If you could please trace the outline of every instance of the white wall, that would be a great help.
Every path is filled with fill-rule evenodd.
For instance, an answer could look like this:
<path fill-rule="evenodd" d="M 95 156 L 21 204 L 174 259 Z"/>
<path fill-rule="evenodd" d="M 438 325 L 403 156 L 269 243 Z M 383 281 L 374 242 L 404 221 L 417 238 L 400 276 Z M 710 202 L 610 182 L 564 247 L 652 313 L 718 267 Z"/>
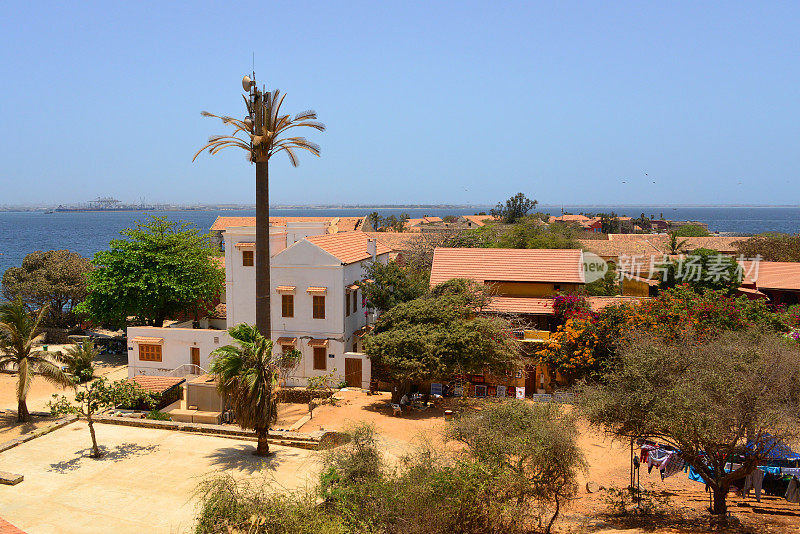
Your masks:
<path fill-rule="evenodd" d="M 225 330 L 217 330 L 182 328 L 131 327 L 127 328 L 128 343 L 128 377 L 141 374 L 150 375 L 164 375 L 184 364 L 192 364 L 190 347 L 198 347 L 200 351 L 200 365 L 203 369 L 208 370 L 210 362 L 209 356 L 212 351 L 222 346 L 233 343 L 233 341 Z M 139 360 L 139 344 L 132 340 L 138 336 L 163 338 L 161 362 L 145 361 Z"/>

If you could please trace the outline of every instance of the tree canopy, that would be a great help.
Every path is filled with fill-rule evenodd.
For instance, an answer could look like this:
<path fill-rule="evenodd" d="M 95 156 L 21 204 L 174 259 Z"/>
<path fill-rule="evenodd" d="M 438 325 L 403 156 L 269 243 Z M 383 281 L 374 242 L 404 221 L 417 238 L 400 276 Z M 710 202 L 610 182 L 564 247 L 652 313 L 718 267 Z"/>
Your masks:
<path fill-rule="evenodd" d="M 35 251 L 25 256 L 21 266 L 7 269 L 2 278 L 2 294 L 9 301 L 20 297 L 29 308 L 38 309 L 48 305 L 48 311 L 43 320 L 44 325 L 59 327 L 69 327 L 76 323 L 76 318 L 73 309 L 86 298 L 87 290 L 87 274 L 93 269 L 90 260 L 67 250 Z"/>
<path fill-rule="evenodd" d="M 365 352 L 372 358 L 374 372 L 398 386 L 392 395 L 397 399 L 409 390 L 412 384 L 426 380 L 447 379 L 457 373 L 505 372 L 516 368 L 519 362 L 519 344 L 510 334 L 510 324 L 503 319 L 477 316 L 475 311 L 486 303 L 485 294 L 474 282 L 455 279 L 436 286 L 428 295 L 397 305 L 379 317 L 373 331 L 365 337 Z"/>
<path fill-rule="evenodd" d="M 760 256 L 762 260 L 767 261 L 792 262 L 800 262 L 800 234 L 767 233 L 744 239 L 735 243 L 737 249 L 737 253 L 747 258 L 755 258 Z"/>
<path fill-rule="evenodd" d="M 686 225 L 682 225 L 673 232 L 679 237 L 705 237 L 710 235 L 707 229 L 702 226 L 693 224 L 688 224 Z"/>
<path fill-rule="evenodd" d="M 686 284 L 698 291 L 711 290 L 722 290 L 731 295 L 741 284 L 741 273 L 736 260 L 711 249 L 699 248 L 662 266 L 665 270 L 658 287 L 663 289 L 673 287 L 677 285 Z"/>
<path fill-rule="evenodd" d="M 366 278 L 370 281 L 362 285 L 362 291 L 370 306 L 382 312 L 388 310 L 398 304 L 419 298 L 428 291 L 428 274 L 424 272 L 418 272 L 410 267 L 393 260 L 385 264 L 378 261 L 368 264 L 365 270 Z"/>
<path fill-rule="evenodd" d="M 126 239 L 116 239 L 111 241 L 109 250 L 98 252 L 92 260 L 96 268 L 89 274 L 88 297 L 77 309 L 100 323 L 123 327 L 127 318 L 133 316 L 137 322 L 153 326 L 162 326 L 164 320 L 184 311 L 204 312 L 219 293 L 224 282 L 224 273 L 211 258 L 217 253 L 209 237 L 188 223 L 170 221 L 165 217 L 150 217 L 145 223 L 137 222 L 134 227 L 120 232 Z"/>
<path fill-rule="evenodd" d="M 688 330 L 676 337 L 666 339 L 648 332 L 632 336 L 621 349 L 616 362 L 598 383 L 584 385 L 580 392 L 580 404 L 589 421 L 624 439 L 647 438 L 669 445 L 679 450 L 679 457 L 694 468 L 714 491 L 714 514 L 724 514 L 726 510 L 725 498 L 731 482 L 747 475 L 762 460 L 769 457 L 779 443 L 793 443 L 800 435 L 800 349 L 776 334 L 754 330 L 736 333 L 727 332 L 713 339 L 705 339 Z M 723 466 L 739 455 L 742 467 L 726 473 Z"/>
<path fill-rule="evenodd" d="M 538 203 L 537 201 L 526 197 L 521 191 L 504 202 L 506 203 L 499 203 L 490 211 L 491 215 L 501 218 L 503 222 L 511 224 L 516 222 L 521 218 L 528 214 L 531 210 L 535 208 Z"/>

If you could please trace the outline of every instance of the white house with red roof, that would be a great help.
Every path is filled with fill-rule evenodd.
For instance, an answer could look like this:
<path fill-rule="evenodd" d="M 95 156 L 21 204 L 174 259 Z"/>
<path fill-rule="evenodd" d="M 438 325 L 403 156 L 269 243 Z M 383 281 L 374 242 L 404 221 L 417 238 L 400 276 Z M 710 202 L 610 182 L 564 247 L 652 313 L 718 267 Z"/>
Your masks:
<path fill-rule="evenodd" d="M 308 377 L 332 374 L 335 381 L 345 381 L 354 387 L 368 387 L 371 375 L 369 360 L 359 352 L 361 335 L 370 320 L 359 285 L 364 276 L 366 264 L 373 261 L 388 262 L 391 249 L 362 232 L 326 233 L 326 225 L 312 221 L 303 223 L 303 228 L 270 227 L 272 336 L 276 352 L 293 348 L 300 351 L 302 358 L 298 366 L 287 373 L 287 385 L 305 385 Z M 132 327 L 128 329 L 129 376 L 144 375 L 179 376 L 202 373 L 209 369 L 211 351 L 233 341 L 224 329 Z M 255 228 L 249 226 L 227 227 L 224 234 L 226 279 L 225 286 L 225 326 L 255 322 Z"/>

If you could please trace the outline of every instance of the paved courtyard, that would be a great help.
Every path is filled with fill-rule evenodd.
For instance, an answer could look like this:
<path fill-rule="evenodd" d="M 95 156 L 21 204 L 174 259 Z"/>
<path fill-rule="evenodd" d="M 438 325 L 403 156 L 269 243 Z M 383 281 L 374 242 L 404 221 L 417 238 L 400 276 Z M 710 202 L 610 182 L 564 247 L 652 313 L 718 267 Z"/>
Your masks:
<path fill-rule="evenodd" d="M 266 460 L 253 457 L 254 442 L 168 431 L 102 424 L 95 425 L 99 443 L 107 452 L 100 461 L 87 457 L 91 443 L 87 425 L 80 421 L 0 454 L 0 470 L 23 474 L 26 480 L 15 486 L 0 486 L 0 508 L 3 518 L 30 534 L 49 533 L 84 533 L 112 531 L 116 534 L 148 532 L 178 533 L 191 531 L 196 513 L 197 499 L 194 494 L 198 483 L 207 475 L 222 470 L 235 476 L 264 478 L 277 487 L 296 488 L 312 483 L 318 469 L 318 453 L 301 449 L 273 446 L 274 456 Z"/>

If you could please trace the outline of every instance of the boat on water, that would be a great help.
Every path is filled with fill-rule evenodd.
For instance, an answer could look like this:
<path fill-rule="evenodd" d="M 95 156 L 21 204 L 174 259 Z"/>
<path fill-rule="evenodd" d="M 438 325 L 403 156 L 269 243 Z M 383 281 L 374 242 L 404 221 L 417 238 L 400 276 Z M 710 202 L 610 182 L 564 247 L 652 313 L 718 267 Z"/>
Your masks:
<path fill-rule="evenodd" d="M 67 206 L 60 205 L 53 211 L 58 212 L 104 212 L 108 211 L 112 212 L 133 211 L 150 211 L 160 209 L 159 206 L 144 204 L 123 204 L 120 200 L 110 197 L 101 197 L 83 204 Z"/>

